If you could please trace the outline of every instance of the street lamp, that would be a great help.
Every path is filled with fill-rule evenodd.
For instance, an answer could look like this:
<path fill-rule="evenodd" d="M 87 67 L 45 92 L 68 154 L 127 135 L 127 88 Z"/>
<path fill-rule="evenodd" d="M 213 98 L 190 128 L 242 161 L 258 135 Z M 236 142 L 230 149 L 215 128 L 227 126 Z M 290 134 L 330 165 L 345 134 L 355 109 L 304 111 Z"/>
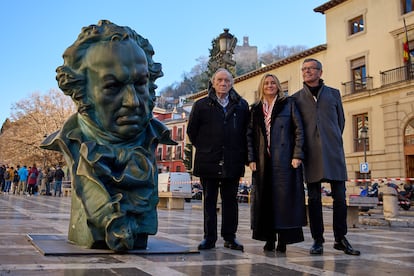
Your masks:
<path fill-rule="evenodd" d="M 224 32 L 220 34 L 218 38 L 219 46 L 219 52 L 217 57 L 219 66 L 225 68 L 226 68 L 226 65 L 234 66 L 236 63 L 233 59 L 232 61 L 232 56 L 237 43 L 237 39 L 233 35 L 229 33 L 229 29 L 228 28 L 224 28 Z"/>
<path fill-rule="evenodd" d="M 364 173 L 365 189 L 368 194 L 368 181 L 366 180 L 369 169 L 368 170 L 367 157 L 366 148 L 366 144 L 368 137 L 368 127 L 364 126 L 361 129 L 361 138 L 359 138 L 363 141 L 364 159 L 364 165 L 366 168 L 364 169 Z"/>

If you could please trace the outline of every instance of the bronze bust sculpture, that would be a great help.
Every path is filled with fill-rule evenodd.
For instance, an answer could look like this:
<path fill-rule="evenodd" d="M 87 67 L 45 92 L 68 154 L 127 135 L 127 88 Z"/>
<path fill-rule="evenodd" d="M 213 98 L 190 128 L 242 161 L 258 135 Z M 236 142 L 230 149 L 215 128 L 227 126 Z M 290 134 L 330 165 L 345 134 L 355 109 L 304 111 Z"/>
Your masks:
<path fill-rule="evenodd" d="M 69 168 L 72 184 L 72 201 L 68 240 L 75 244 L 89 248 L 107 248 L 117 251 L 147 248 L 148 235 L 155 235 L 157 231 L 158 176 L 155 158 L 155 150 L 158 143 L 175 144 L 170 138 L 170 132 L 164 125 L 152 116 L 156 90 L 155 80 L 163 75 L 160 63 L 155 63 L 152 59 L 154 52 L 150 43 L 130 28 L 116 25 L 106 20 L 100 20 L 97 25 L 92 25 L 83 28 L 78 38 L 63 54 L 64 64 L 56 69 L 58 83 L 61 90 L 75 102 L 78 112 L 70 117 L 60 130 L 47 137 L 41 144 L 42 148 L 62 152 Z"/>

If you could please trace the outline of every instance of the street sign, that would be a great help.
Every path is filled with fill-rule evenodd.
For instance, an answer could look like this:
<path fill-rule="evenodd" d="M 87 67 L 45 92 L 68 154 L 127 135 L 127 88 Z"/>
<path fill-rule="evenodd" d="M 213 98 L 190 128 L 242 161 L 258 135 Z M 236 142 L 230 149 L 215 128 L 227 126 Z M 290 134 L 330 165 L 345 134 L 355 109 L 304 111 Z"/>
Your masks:
<path fill-rule="evenodd" d="M 360 163 L 360 173 L 368 173 L 369 171 L 369 167 L 368 162 L 362 162 L 364 163 Z"/>

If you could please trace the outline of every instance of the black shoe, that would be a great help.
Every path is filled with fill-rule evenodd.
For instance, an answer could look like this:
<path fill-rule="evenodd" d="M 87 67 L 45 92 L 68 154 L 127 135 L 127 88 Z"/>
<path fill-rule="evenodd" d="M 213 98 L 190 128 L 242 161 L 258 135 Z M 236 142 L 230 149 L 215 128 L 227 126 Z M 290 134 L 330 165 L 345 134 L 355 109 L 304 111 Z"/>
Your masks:
<path fill-rule="evenodd" d="M 201 250 L 203 250 L 215 248 L 215 242 L 209 241 L 205 239 L 198 245 L 198 249 Z"/>
<path fill-rule="evenodd" d="M 319 241 L 314 240 L 316 241 L 314 243 L 310 249 L 310 254 L 313 255 L 322 255 L 323 253 L 323 243 Z"/>
<path fill-rule="evenodd" d="M 281 242 L 278 242 L 276 249 L 276 252 L 285 253 L 286 251 L 286 244 Z"/>
<path fill-rule="evenodd" d="M 340 241 L 335 241 L 334 246 L 333 245 L 334 249 L 345 251 L 344 252 L 345 254 L 352 255 L 356 255 L 356 256 L 360 255 L 360 251 L 356 250 L 354 250 L 350 244 L 344 236 Z"/>
<path fill-rule="evenodd" d="M 235 238 L 234 240 L 230 241 L 226 241 L 224 242 L 224 246 L 225 248 L 229 248 L 233 250 L 237 250 L 244 251 L 244 249 L 243 245 L 239 243 Z"/>
<path fill-rule="evenodd" d="M 266 251 L 273 252 L 275 249 L 275 242 L 273 241 L 267 241 L 264 246 L 263 248 L 265 252 Z"/>

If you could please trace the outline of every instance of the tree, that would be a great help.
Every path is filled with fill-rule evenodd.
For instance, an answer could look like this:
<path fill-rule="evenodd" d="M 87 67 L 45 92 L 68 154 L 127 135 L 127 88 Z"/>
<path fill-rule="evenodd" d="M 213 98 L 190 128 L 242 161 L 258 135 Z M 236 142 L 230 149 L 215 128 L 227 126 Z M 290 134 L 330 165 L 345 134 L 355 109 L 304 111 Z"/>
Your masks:
<path fill-rule="evenodd" d="M 157 100 L 157 106 L 163 108 L 168 108 L 168 104 L 165 98 L 171 97 L 178 98 L 179 96 L 192 94 L 203 90 L 207 88 L 209 78 L 207 72 L 207 58 L 202 56 L 196 59 L 198 63 L 192 68 L 190 72 L 184 72 L 182 75 L 183 80 L 179 83 L 175 83 L 166 87 L 160 91 L 160 96 Z"/>
<path fill-rule="evenodd" d="M 295 54 L 303 51 L 308 48 L 307 47 L 302 45 L 294 46 L 279 45 L 272 49 L 259 54 L 259 63 L 262 64 L 268 65 L 277 61 Z"/>
<path fill-rule="evenodd" d="M 28 97 L 21 100 L 12 105 L 11 120 L 7 120 L 3 125 L 0 137 L 0 161 L 9 164 L 22 164 L 30 165 L 36 162 L 40 168 L 46 165 L 52 165 L 63 162 L 63 158 L 61 154 L 40 149 L 39 146 L 46 136 L 51 134 L 61 128 L 68 117 L 76 111 L 75 106 L 70 98 L 66 96 L 60 91 L 51 89 L 48 94 L 42 95 L 38 93 L 34 93 Z"/>

